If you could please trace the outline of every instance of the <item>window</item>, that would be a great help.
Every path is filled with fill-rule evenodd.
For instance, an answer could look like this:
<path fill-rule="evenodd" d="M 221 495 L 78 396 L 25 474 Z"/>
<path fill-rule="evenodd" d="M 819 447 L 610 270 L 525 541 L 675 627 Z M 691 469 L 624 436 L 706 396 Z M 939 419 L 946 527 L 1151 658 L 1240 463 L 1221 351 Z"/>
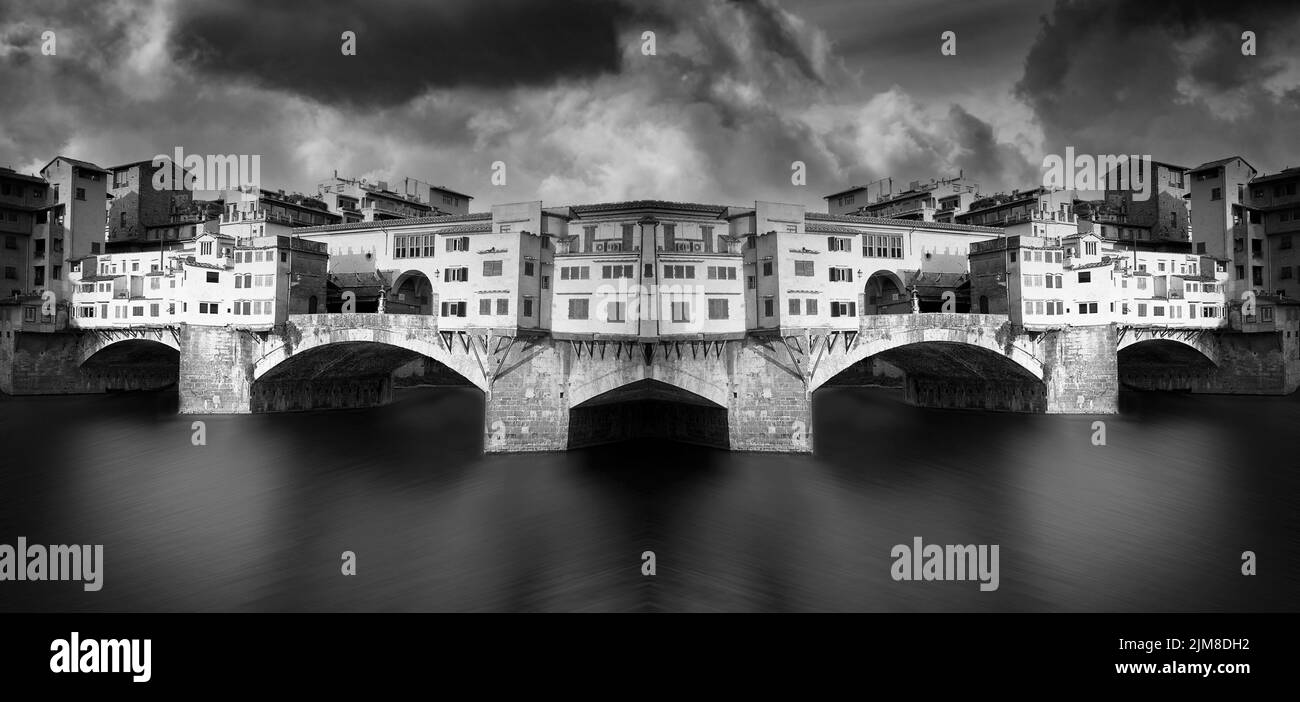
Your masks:
<path fill-rule="evenodd" d="M 1017 251 L 1012 249 L 1009 253 L 1009 262 L 1017 262 Z"/>
<path fill-rule="evenodd" d="M 533 317 L 533 299 L 529 298 L 525 298 L 523 301 L 523 317 Z"/>
<path fill-rule="evenodd" d="M 454 237 L 446 239 L 446 251 L 468 251 L 469 247 L 469 237 Z"/>
<path fill-rule="evenodd" d="M 1282 235 L 1279 239 L 1279 249 L 1291 249 L 1293 245 L 1291 235 Z"/>
<path fill-rule="evenodd" d="M 772 276 L 772 263 L 769 261 L 763 263 L 763 276 Z"/>
<path fill-rule="evenodd" d="M 828 237 L 828 251 L 850 251 L 852 247 L 852 239 L 845 237 Z"/>
<path fill-rule="evenodd" d="M 833 267 L 829 269 L 829 281 L 834 282 L 840 281 L 847 282 L 853 282 L 853 275 L 852 270 L 846 267 Z"/>
<path fill-rule="evenodd" d="M 863 255 L 867 257 L 888 258 L 902 258 L 902 235 L 863 235 Z"/>
<path fill-rule="evenodd" d="M 1279 273 L 1279 279 L 1292 279 L 1292 270 L 1290 266 L 1281 266 Z"/>
<path fill-rule="evenodd" d="M 150 306 L 150 317 L 159 317 L 159 303 L 152 303 Z"/>
<path fill-rule="evenodd" d="M 12 266 L 5 266 L 4 271 L 4 277 L 7 279 L 16 279 L 16 267 Z"/>
<path fill-rule="evenodd" d="M 479 300 L 479 314 L 484 316 L 491 315 L 492 311 L 492 300 L 487 298 L 483 298 Z"/>
<path fill-rule="evenodd" d="M 75 199 L 83 201 L 86 200 L 86 192 L 84 188 L 75 188 Z"/>
<path fill-rule="evenodd" d="M 585 266 L 570 266 L 561 268 L 561 280 L 568 280 L 589 279 L 589 268 Z"/>
<path fill-rule="evenodd" d="M 1252 255 L 1257 257 L 1263 255 L 1262 244 L 1263 244 L 1262 240 L 1256 239 L 1251 239 L 1251 251 Z"/>
<path fill-rule="evenodd" d="M 570 299 L 568 302 L 568 318 L 572 320 L 584 320 L 588 319 L 588 299 Z"/>
<path fill-rule="evenodd" d="M 482 275 L 486 277 L 497 276 L 502 275 L 502 268 L 503 262 L 500 260 L 491 260 L 487 261 L 483 261 L 483 270 Z"/>
<path fill-rule="evenodd" d="M 535 275 L 535 266 L 534 262 L 530 261 L 524 261 L 524 275 L 531 277 Z"/>
<path fill-rule="evenodd" d="M 606 265 L 602 266 L 602 278 L 607 279 L 611 279 L 632 278 L 634 273 L 634 264 L 626 265 Z"/>
<path fill-rule="evenodd" d="M 1138 317 L 1147 317 L 1147 305 L 1144 303 L 1140 303 L 1137 305 L 1138 311 Z"/>
<path fill-rule="evenodd" d="M 666 279 L 694 279 L 694 266 L 684 265 L 665 265 L 663 277 Z"/>
<path fill-rule="evenodd" d="M 1091 282 L 1091 272 L 1079 272 L 1078 275 L 1078 283 L 1086 283 Z"/>
<path fill-rule="evenodd" d="M 280 262 L 283 263 L 287 262 L 287 252 L 280 252 Z"/>
<path fill-rule="evenodd" d="M 219 283 L 219 272 L 215 271 L 206 271 L 206 283 Z"/>
<path fill-rule="evenodd" d="M 1252 284 L 1255 286 L 1263 286 L 1263 266 L 1252 266 Z"/>
<path fill-rule="evenodd" d="M 157 276 L 150 277 L 150 290 L 159 290 L 161 287 L 161 277 Z"/>
<path fill-rule="evenodd" d="M 541 283 L 541 288 L 545 290 L 550 288 L 550 276 L 542 276 Z"/>
<path fill-rule="evenodd" d="M 688 301 L 675 301 L 671 303 L 672 321 L 684 323 L 690 321 L 690 309 Z"/>
<path fill-rule="evenodd" d="M 747 289 L 751 290 L 756 289 L 756 276 L 746 276 L 747 284 Z"/>
<path fill-rule="evenodd" d="M 836 301 L 832 301 L 830 305 L 832 317 L 841 317 L 846 316 L 851 317 L 856 316 L 856 306 L 854 302 Z"/>
<path fill-rule="evenodd" d="M 808 261 L 798 260 L 794 262 L 795 266 L 795 276 L 814 276 L 814 261 Z"/>
<path fill-rule="evenodd" d="M 801 306 L 799 298 L 791 298 L 788 302 L 788 313 L 795 316 L 799 315 Z"/>
<path fill-rule="evenodd" d="M 496 301 L 496 315 L 505 315 L 509 314 L 509 302 L 508 298 L 498 298 Z"/>
<path fill-rule="evenodd" d="M 764 300 L 764 315 L 768 317 L 773 316 L 774 312 L 774 302 L 771 298 Z"/>
<path fill-rule="evenodd" d="M 212 254 L 212 242 L 204 242 L 200 244 L 200 255 L 208 256 Z"/>
<path fill-rule="evenodd" d="M 17 249 L 17 241 L 16 237 L 8 234 L 5 238 L 5 242 L 4 247 L 7 249 Z"/>
<path fill-rule="evenodd" d="M 625 310 L 626 304 L 622 302 L 612 301 L 607 303 L 606 308 L 607 321 L 612 322 L 621 322 L 625 321 Z"/>
<path fill-rule="evenodd" d="M 708 318 L 711 320 L 724 320 L 729 318 L 729 299 L 711 298 L 708 301 Z"/>
<path fill-rule="evenodd" d="M 510 233 L 512 230 L 512 224 L 500 224 L 499 227 L 499 233 Z"/>
<path fill-rule="evenodd" d="M 199 302 L 199 314 L 218 314 L 219 303 L 213 302 Z"/>
<path fill-rule="evenodd" d="M 735 280 L 737 276 L 735 267 L 713 266 L 707 267 L 707 277 L 710 279 Z"/>
<path fill-rule="evenodd" d="M 1274 321 L 1274 308 L 1271 306 L 1260 306 L 1259 309 L 1261 322 L 1270 322 Z"/>
<path fill-rule="evenodd" d="M 1244 270 L 1244 266 L 1240 265 L 1234 266 L 1235 278 L 1239 280 L 1245 278 Z"/>
<path fill-rule="evenodd" d="M 1216 187 L 1211 189 L 1211 200 L 1222 200 L 1222 195 L 1221 188 Z"/>
<path fill-rule="evenodd" d="M 816 315 L 818 312 L 818 303 L 817 299 L 807 299 L 805 302 L 805 313 L 808 315 Z"/>
<path fill-rule="evenodd" d="M 459 267 L 457 268 L 448 268 L 444 269 L 443 278 L 444 282 L 464 282 L 468 281 L 468 267 Z"/>

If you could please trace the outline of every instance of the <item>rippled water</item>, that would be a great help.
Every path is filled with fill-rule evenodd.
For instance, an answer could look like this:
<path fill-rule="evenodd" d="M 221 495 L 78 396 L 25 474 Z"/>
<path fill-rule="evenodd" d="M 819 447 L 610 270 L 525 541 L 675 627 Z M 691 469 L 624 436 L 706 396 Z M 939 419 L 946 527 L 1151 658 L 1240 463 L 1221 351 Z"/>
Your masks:
<path fill-rule="evenodd" d="M 104 588 L 95 594 L 67 582 L 0 582 L 0 610 L 220 611 L 597 610 L 1141 611 L 1300 610 L 1300 496 L 1297 478 L 1300 398 L 1124 394 L 1121 415 L 1106 417 L 1107 446 L 1092 446 L 1092 418 L 933 410 L 906 406 L 893 391 L 839 388 L 819 391 L 815 406 L 816 456 L 745 454 L 648 441 L 543 455 L 481 455 L 482 397 L 473 389 L 422 389 L 380 409 L 206 418 L 207 446 L 191 445 L 191 417 L 177 416 L 174 393 L 0 399 L 0 543 L 104 544 Z M 890 548 L 916 536 L 935 544 L 1000 544 L 1000 588 L 981 593 L 976 582 L 894 582 Z M 1241 575 L 1241 551 L 1257 552 L 1259 576 Z M 340 553 L 357 554 L 358 576 L 340 575 Z M 657 575 L 641 575 L 641 553 L 656 552 Z"/>

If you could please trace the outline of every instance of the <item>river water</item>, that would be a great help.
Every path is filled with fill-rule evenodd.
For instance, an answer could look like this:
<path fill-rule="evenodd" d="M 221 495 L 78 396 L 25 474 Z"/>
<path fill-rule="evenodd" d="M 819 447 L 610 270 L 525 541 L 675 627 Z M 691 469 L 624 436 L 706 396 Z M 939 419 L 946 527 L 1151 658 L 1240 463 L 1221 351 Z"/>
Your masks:
<path fill-rule="evenodd" d="M 815 456 L 745 454 L 674 444 L 640 442 L 541 455 L 482 455 L 482 399 L 475 389 L 404 390 L 398 403 L 375 409 L 206 418 L 206 446 L 192 445 L 191 417 L 177 416 L 175 392 L 0 399 L 0 544 L 103 544 L 103 589 L 93 593 L 72 582 L 0 582 L 0 611 L 1298 611 L 1300 594 L 1300 397 L 1243 397 L 1124 393 L 1119 415 L 1106 417 L 1106 446 L 1093 445 L 1093 418 L 936 410 L 909 406 L 891 389 L 829 388 L 819 392 L 814 405 Z M 975 581 L 894 581 L 891 548 L 920 536 L 926 544 L 999 544 L 999 588 L 983 593 Z M 1242 551 L 1256 553 L 1258 575 L 1242 575 Z M 342 552 L 355 553 L 357 575 L 341 574 Z M 642 576 L 642 552 L 655 552 L 656 573 Z"/>

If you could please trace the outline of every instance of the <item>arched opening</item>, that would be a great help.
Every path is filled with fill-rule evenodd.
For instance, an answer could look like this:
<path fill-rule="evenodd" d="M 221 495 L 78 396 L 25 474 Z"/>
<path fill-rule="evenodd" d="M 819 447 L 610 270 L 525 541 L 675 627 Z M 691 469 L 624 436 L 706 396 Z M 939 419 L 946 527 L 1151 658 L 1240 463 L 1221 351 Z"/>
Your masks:
<path fill-rule="evenodd" d="M 987 296 L 981 295 L 978 300 L 978 314 L 989 314 L 989 301 Z"/>
<path fill-rule="evenodd" d="M 383 343 L 366 341 L 351 341 L 326 344 L 304 350 L 279 363 L 254 381 L 250 390 L 250 407 L 252 412 L 269 412 L 355 408 L 386 404 L 394 399 L 395 392 L 408 388 L 424 386 L 471 388 L 475 386 L 451 368 L 433 359 L 411 350 Z M 481 405 L 482 393 L 475 388 L 475 392 Z"/>
<path fill-rule="evenodd" d="M 1117 356 L 1117 371 L 1121 389 L 1138 390 L 1190 391 L 1194 389 L 1212 374 L 1216 367 L 1214 362 L 1193 346 L 1175 340 L 1154 338 L 1136 342 L 1119 350 Z"/>
<path fill-rule="evenodd" d="M 390 294 L 385 297 L 385 312 L 392 314 L 417 314 L 428 315 L 433 314 L 432 303 L 432 285 L 428 277 L 420 271 L 407 271 L 400 275 L 394 282 Z"/>
<path fill-rule="evenodd" d="M 891 271 L 881 270 L 870 275 L 864 285 L 864 314 L 870 315 L 885 314 L 905 314 L 911 312 L 911 301 L 900 278 Z"/>
<path fill-rule="evenodd" d="M 179 377 L 180 357 L 177 349 L 158 341 L 147 339 L 126 339 L 108 344 L 87 358 L 81 365 L 82 374 L 107 391 L 136 390 L 155 390 L 175 385 Z"/>
<path fill-rule="evenodd" d="M 308 314 L 316 314 L 318 311 L 318 297 L 314 295 L 309 297 L 308 304 Z"/>
<path fill-rule="evenodd" d="M 708 399 L 661 381 L 646 379 L 624 385 L 591 398 L 570 409 L 568 443 L 571 449 L 643 438 L 650 438 L 729 449 L 727 409 Z"/>
<path fill-rule="evenodd" d="M 999 353 L 976 345 L 949 341 L 927 341 L 894 347 L 860 360 L 829 379 L 813 395 L 814 432 L 820 446 L 836 437 L 861 436 L 863 432 L 877 433 L 891 422 L 889 406 L 899 400 L 922 407 L 1039 413 L 1046 410 L 1046 385 L 1019 363 Z"/>

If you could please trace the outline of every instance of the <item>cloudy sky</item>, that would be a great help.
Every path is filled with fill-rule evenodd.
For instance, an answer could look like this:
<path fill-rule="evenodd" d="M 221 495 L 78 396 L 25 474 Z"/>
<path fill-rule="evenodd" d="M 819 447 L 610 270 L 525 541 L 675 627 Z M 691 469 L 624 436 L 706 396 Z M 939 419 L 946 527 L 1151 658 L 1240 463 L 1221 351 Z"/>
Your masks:
<path fill-rule="evenodd" d="M 896 183 L 964 172 L 989 193 L 1038 184 L 1043 157 L 1072 146 L 1080 153 L 1140 153 L 1187 166 L 1237 153 L 1265 172 L 1300 164 L 1300 6 L 1290 0 L 1203 2 L 1180 0 L 802 0 L 329 0 L 0 0 L 0 164 L 31 173 L 59 153 L 109 166 L 173 153 L 261 155 L 263 186 L 310 192 L 334 171 L 373 179 L 415 177 L 470 193 L 478 211 L 494 203 L 541 199 L 549 205 L 645 198 L 747 205 L 760 198 L 824 208 L 822 196 L 848 186 L 891 176 Z M 807 164 L 807 186 L 791 185 L 791 162 Z M 1244 30 L 1257 33 L 1257 56 L 1241 55 Z M 342 32 L 356 32 L 357 56 L 342 55 Z M 955 32 L 957 56 L 942 56 L 940 35 Z M 506 163 L 506 185 L 491 185 L 494 161 Z M 54 31 L 56 55 L 43 55 L 41 36 Z M 645 31 L 655 32 L 656 55 L 642 54 Z"/>

